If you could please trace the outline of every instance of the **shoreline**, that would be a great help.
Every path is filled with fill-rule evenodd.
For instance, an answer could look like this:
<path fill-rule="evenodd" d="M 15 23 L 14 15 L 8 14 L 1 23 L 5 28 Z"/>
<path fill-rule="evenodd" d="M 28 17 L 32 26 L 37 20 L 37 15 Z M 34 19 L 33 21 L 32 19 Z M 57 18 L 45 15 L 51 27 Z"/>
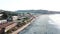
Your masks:
<path fill-rule="evenodd" d="M 17 30 L 11 33 L 12 34 L 17 34 L 23 30 L 27 27 L 33 22 L 31 21 L 33 21 L 37 18 L 32 18 L 29 20 L 30 22 L 24 25 Z"/>

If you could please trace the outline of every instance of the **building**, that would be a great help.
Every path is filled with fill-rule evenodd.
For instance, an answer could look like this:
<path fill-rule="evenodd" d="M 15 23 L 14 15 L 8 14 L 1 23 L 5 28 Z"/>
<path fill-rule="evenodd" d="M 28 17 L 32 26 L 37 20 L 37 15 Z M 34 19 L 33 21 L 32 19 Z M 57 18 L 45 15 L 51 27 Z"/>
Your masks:
<path fill-rule="evenodd" d="M 12 16 L 13 21 L 18 19 L 18 16 Z"/>

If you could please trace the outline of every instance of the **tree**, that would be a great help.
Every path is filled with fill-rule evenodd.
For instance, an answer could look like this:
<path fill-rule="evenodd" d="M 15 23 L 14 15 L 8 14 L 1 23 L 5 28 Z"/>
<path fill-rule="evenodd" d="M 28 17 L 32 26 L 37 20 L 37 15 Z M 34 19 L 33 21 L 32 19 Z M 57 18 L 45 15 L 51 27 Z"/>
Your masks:
<path fill-rule="evenodd" d="M 2 18 L 5 19 L 9 16 L 4 12 L 2 12 L 2 15 L 3 13 Z"/>

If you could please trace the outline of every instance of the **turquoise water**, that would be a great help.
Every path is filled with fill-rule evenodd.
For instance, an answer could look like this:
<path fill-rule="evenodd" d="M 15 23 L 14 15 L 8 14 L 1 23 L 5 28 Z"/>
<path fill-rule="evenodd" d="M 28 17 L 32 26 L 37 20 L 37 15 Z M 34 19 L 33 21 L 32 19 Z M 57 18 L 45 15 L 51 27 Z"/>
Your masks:
<path fill-rule="evenodd" d="M 33 21 L 31 25 L 30 25 L 22 31 L 18 34 L 60 34 L 60 23 L 59 25 L 60 21 L 59 22 L 60 18 L 59 20 L 60 15 L 58 14 L 54 14 L 56 15 L 40 15 L 36 18 L 37 19 Z M 57 15 L 58 15 L 58 16 L 57 17 Z"/>

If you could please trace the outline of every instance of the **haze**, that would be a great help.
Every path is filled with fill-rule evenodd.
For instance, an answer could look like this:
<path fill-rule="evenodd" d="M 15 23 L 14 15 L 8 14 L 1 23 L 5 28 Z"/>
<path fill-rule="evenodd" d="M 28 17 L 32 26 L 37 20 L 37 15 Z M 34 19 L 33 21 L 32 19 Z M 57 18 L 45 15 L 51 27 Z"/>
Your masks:
<path fill-rule="evenodd" d="M 12 11 L 19 10 L 39 10 L 40 9 L 53 11 L 60 11 L 60 0 L 0 0 L 0 9 Z"/>

